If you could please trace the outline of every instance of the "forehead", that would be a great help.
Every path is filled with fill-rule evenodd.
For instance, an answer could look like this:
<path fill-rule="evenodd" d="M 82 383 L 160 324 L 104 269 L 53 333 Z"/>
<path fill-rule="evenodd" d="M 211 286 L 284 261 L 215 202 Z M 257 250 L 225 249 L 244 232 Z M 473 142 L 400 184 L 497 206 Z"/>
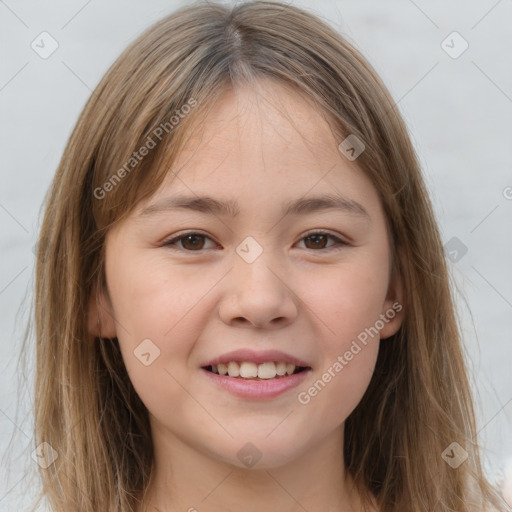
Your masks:
<path fill-rule="evenodd" d="M 254 171 L 264 159 L 265 167 L 274 169 L 288 162 L 321 160 L 324 167 L 328 158 L 332 164 L 339 159 L 336 140 L 319 107 L 289 86 L 268 79 L 259 81 L 252 85 L 226 89 L 220 97 L 207 107 L 208 111 L 205 117 L 190 127 L 190 134 L 173 166 L 176 171 L 198 170 L 194 164 L 200 161 L 200 169 L 211 168 L 222 161 L 233 165 L 236 158 L 240 167 L 247 162 L 251 162 Z"/>
<path fill-rule="evenodd" d="M 245 153 L 260 152 L 270 153 L 288 149 L 282 156 L 292 160 L 296 154 L 292 151 L 299 143 L 301 151 L 298 156 L 303 158 L 306 150 L 313 156 L 327 152 L 332 153 L 337 146 L 334 136 L 320 106 L 290 86 L 266 78 L 249 85 L 226 89 L 223 93 L 211 106 L 205 119 L 201 120 L 200 125 L 196 126 L 180 156 L 182 160 L 199 146 L 212 152 L 237 149 L 229 146 L 239 146 Z"/>
<path fill-rule="evenodd" d="M 289 204 L 291 200 L 310 195 L 343 196 L 354 202 L 373 202 L 378 199 L 373 186 L 362 170 L 342 156 L 338 148 L 339 142 L 321 108 L 289 86 L 267 80 L 253 85 L 226 90 L 208 109 L 207 115 L 190 128 L 190 134 L 162 185 L 149 200 L 153 203 L 170 195 L 191 196 L 214 196 L 221 200 L 236 198 L 238 209 L 244 210 L 244 205 L 255 203 L 268 206 L 271 201 Z M 146 203 L 139 206 L 139 213 L 146 208 Z"/>

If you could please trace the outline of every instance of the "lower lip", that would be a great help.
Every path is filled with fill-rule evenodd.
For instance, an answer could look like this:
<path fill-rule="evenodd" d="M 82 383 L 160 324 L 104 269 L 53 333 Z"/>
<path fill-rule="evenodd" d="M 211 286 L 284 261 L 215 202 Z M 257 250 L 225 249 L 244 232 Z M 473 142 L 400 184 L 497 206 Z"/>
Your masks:
<path fill-rule="evenodd" d="M 215 384 L 237 396 L 244 398 L 257 399 L 265 399 L 277 396 L 301 384 L 311 370 L 304 370 L 299 373 L 276 379 L 260 380 L 245 380 L 217 374 L 201 368 L 201 369 Z"/>

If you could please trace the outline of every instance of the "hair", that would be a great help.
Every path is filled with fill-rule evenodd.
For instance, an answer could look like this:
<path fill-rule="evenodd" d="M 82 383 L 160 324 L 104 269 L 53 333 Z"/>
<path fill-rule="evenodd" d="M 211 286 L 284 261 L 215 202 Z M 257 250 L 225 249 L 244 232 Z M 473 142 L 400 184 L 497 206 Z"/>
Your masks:
<path fill-rule="evenodd" d="M 201 125 L 209 109 L 225 91 L 265 79 L 294 88 L 323 114 L 340 142 L 353 133 L 366 145 L 356 164 L 374 184 L 385 211 L 393 249 L 393 272 L 403 281 L 404 320 L 398 332 L 381 345 L 375 370 L 365 395 L 345 423 L 344 454 L 340 454 L 366 505 L 374 500 L 381 511 L 440 511 L 506 510 L 506 506 L 483 472 L 476 437 L 475 414 L 451 284 L 439 231 L 418 161 L 402 117 L 381 79 L 361 54 L 327 22 L 298 7 L 277 2 L 255 1 L 230 6 L 209 2 L 197 2 L 174 12 L 149 28 L 124 51 L 105 74 L 87 102 L 70 137 L 44 202 L 45 208 L 38 244 L 35 284 L 34 313 L 36 356 L 34 423 L 34 446 L 47 441 L 59 455 L 50 467 L 40 470 L 42 488 L 36 503 L 46 498 L 54 512 L 133 512 L 150 484 L 153 468 L 152 441 L 147 409 L 133 388 L 122 359 L 117 338 L 103 339 L 89 334 L 86 310 L 98 292 L 106 290 L 104 255 L 105 234 L 159 188 L 193 128 Z M 441 458 L 445 449 L 455 441 L 468 452 L 469 457 L 455 470 Z M 151 143 L 151 148 L 142 159 L 134 158 L 135 152 Z"/>

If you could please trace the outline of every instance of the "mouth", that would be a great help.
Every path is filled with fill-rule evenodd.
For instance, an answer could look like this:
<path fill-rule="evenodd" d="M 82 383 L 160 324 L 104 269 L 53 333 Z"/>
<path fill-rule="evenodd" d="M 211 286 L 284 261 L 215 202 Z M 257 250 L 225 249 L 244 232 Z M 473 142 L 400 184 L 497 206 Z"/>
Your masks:
<path fill-rule="evenodd" d="M 305 381 L 313 369 L 308 366 L 301 366 L 281 361 L 252 362 L 244 361 L 231 361 L 207 365 L 200 368 L 211 384 L 239 398 L 258 401 L 272 399 L 285 394 Z"/>
<path fill-rule="evenodd" d="M 312 368 L 308 366 L 301 366 L 281 361 L 270 361 L 257 364 L 257 363 L 246 361 L 231 361 L 227 363 L 222 363 L 204 366 L 203 369 L 214 374 L 240 380 L 263 381 L 283 379 L 306 371 Z"/>
<path fill-rule="evenodd" d="M 215 386 L 239 398 L 254 400 L 265 400 L 284 395 L 304 382 L 314 369 L 309 365 L 309 361 L 279 350 L 269 350 L 257 351 L 247 348 L 232 351 L 203 362 L 200 367 L 204 376 Z"/>

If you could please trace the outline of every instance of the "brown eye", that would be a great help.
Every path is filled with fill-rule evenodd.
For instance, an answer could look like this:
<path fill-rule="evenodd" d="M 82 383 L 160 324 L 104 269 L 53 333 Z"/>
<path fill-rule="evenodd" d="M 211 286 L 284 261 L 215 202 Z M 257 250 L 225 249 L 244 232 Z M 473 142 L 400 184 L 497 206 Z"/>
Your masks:
<path fill-rule="evenodd" d="M 301 239 L 301 243 L 304 240 L 306 249 L 316 251 L 326 251 L 335 250 L 347 245 L 344 241 L 337 237 L 328 233 L 319 232 L 315 232 L 309 234 Z M 191 252 L 202 252 L 202 250 L 209 247 L 205 247 L 205 240 L 212 240 L 205 235 L 198 233 L 190 233 L 178 236 L 168 241 L 163 243 L 163 245 L 171 248 Z M 328 239 L 334 240 L 336 242 L 328 247 Z"/>
<path fill-rule="evenodd" d="M 313 243 L 311 243 L 311 247 L 306 247 L 309 249 L 324 249 L 328 236 L 326 235 L 321 234 L 319 235 L 312 235 L 304 238 L 304 240 L 309 240 Z M 306 246 L 308 245 L 306 242 Z"/>
<path fill-rule="evenodd" d="M 199 233 L 188 233 L 190 234 L 181 235 L 172 239 L 168 241 L 163 244 L 164 246 L 168 246 L 172 248 L 182 249 L 189 252 L 200 251 L 204 248 L 205 244 L 205 240 L 210 238 Z"/>
<path fill-rule="evenodd" d="M 328 251 L 332 249 L 337 249 L 343 246 L 347 245 L 344 241 L 337 237 L 328 233 L 318 232 L 314 232 L 316 233 L 311 233 L 302 239 L 305 243 L 306 249 L 315 250 L 324 250 Z M 333 239 L 336 243 L 327 246 L 328 239 Z"/>
<path fill-rule="evenodd" d="M 186 235 L 186 236 L 182 238 L 182 243 L 184 248 L 187 249 L 193 250 L 200 249 L 203 247 L 204 243 L 204 236 L 200 235 L 196 235 L 195 234 L 191 235 Z"/>

